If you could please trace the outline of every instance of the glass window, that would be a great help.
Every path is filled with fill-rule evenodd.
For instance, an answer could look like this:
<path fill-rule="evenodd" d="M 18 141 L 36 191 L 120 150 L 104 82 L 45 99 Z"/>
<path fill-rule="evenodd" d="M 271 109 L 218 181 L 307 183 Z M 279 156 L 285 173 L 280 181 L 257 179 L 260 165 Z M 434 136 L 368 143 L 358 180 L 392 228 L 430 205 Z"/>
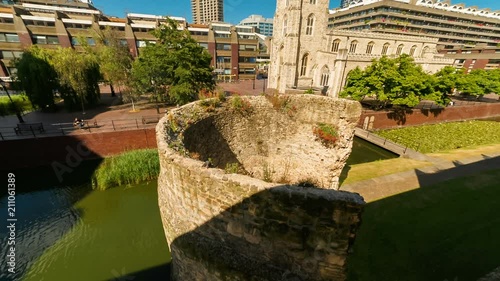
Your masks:
<path fill-rule="evenodd" d="M 315 16 L 311 15 L 307 18 L 306 35 L 311 35 L 313 34 L 314 18 L 314 17 Z"/>
<path fill-rule="evenodd" d="M 19 37 L 17 34 L 5 34 L 6 40 L 8 42 L 20 42 Z"/>
<path fill-rule="evenodd" d="M 322 70 L 320 85 L 323 86 L 328 86 L 329 78 L 330 75 L 328 67 L 324 66 Z"/>
<path fill-rule="evenodd" d="M 350 45 L 349 53 L 354 53 L 356 52 L 357 44 L 359 43 L 355 40 L 356 41 L 352 41 Z"/>
<path fill-rule="evenodd" d="M 47 40 L 46 36 L 42 35 L 37 35 L 33 36 L 33 43 L 36 44 L 47 44 Z"/>
<path fill-rule="evenodd" d="M 385 43 L 383 46 L 381 54 L 383 55 L 387 55 L 388 49 L 390 44 L 389 43 Z"/>
<path fill-rule="evenodd" d="M 200 46 L 206 49 L 208 49 L 208 43 L 199 43 Z"/>
<path fill-rule="evenodd" d="M 241 63 L 255 63 L 256 61 L 256 57 L 239 57 L 238 61 Z"/>
<path fill-rule="evenodd" d="M 374 43 L 375 42 L 369 42 L 367 46 L 366 53 L 367 54 L 371 54 L 373 49 Z"/>
<path fill-rule="evenodd" d="M 305 54 L 302 59 L 301 67 L 300 72 L 300 76 L 302 76 L 306 75 L 307 66 L 308 54 Z"/>
<path fill-rule="evenodd" d="M 414 56 L 417 46 L 415 45 L 413 45 L 410 50 L 409 54 L 410 56 Z"/>
<path fill-rule="evenodd" d="M 59 40 L 57 36 L 47 36 L 47 43 L 50 44 L 58 45 L 59 44 Z"/>
<path fill-rule="evenodd" d="M 340 41 L 341 40 L 337 39 L 333 41 L 332 44 L 331 48 L 331 52 L 338 52 L 340 43 Z"/>
<path fill-rule="evenodd" d="M 396 55 L 401 55 L 404 45 L 403 44 L 399 44 L 401 45 L 398 45 L 396 53 Z"/>
<path fill-rule="evenodd" d="M 219 50 L 231 50 L 231 44 L 216 44 L 216 49 Z"/>

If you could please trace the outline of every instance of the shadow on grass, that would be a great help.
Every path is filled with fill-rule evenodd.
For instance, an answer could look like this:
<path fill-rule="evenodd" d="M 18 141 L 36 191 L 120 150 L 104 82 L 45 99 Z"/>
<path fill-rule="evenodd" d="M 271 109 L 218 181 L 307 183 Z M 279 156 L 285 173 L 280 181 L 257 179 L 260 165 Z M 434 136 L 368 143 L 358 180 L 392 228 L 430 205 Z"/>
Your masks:
<path fill-rule="evenodd" d="M 349 280 L 389 281 L 394 280 L 416 281 L 425 280 L 431 281 L 456 280 L 461 281 L 476 280 L 500 265 L 500 223 L 498 198 L 500 198 L 500 156 L 468 165 L 460 165 L 443 173 L 433 174 L 417 173 L 421 186 L 427 186 L 367 204 L 362 217 L 362 223 L 354 245 L 353 252 L 348 261 Z"/>

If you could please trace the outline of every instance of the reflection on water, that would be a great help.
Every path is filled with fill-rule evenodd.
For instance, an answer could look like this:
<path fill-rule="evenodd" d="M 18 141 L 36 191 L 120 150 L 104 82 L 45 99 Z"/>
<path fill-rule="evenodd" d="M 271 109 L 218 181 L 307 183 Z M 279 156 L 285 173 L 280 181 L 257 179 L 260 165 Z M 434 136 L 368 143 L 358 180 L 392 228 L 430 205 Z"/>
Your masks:
<path fill-rule="evenodd" d="M 370 162 L 387 159 L 396 158 L 400 156 L 377 146 L 372 144 L 369 142 L 357 137 L 354 138 L 352 151 L 346 163 L 346 166 L 351 165 L 365 163 Z"/>
<path fill-rule="evenodd" d="M 16 275 L 7 272 L 7 266 L 2 255 L 0 280 L 27 280 L 46 281 L 69 280 L 96 281 L 111 280 L 126 275 L 141 277 L 133 280 L 165 280 L 168 274 L 164 265 L 171 261 L 160 218 L 157 201 L 156 184 L 147 184 L 126 189 L 116 188 L 101 192 L 92 190 L 87 186 L 61 187 L 25 193 L 16 195 L 16 214 L 18 221 L 16 225 Z M 6 245 L 6 229 L 1 228 L 0 233 L 0 250 L 2 254 L 7 252 Z M 0 201 L 1 220 L 6 221 L 7 207 L 7 197 L 3 196 Z M 150 268 L 156 268 L 148 275 L 148 273 Z"/>

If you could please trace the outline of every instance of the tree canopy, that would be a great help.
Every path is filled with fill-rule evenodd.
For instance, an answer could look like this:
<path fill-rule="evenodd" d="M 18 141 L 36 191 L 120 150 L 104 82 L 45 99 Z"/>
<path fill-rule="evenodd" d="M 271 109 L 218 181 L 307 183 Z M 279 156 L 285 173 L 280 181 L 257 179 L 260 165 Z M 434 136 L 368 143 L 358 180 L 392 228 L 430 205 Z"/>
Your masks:
<path fill-rule="evenodd" d="M 420 66 L 415 64 L 411 56 L 404 54 L 399 57 L 392 59 L 384 56 L 378 60 L 374 60 L 364 71 L 357 67 L 348 74 L 346 86 L 340 94 L 341 98 L 349 96 L 356 100 L 361 100 L 367 97 L 374 97 L 381 108 L 391 105 L 401 105 L 412 107 L 416 105 L 422 100 L 431 100 L 441 105 L 447 104 L 450 100 L 449 96 L 457 91 L 465 95 L 480 96 L 491 93 L 500 94 L 500 69 L 488 70 L 478 69 L 466 74 L 464 69 L 457 69 L 449 65 L 432 75 L 424 72 Z"/>
<path fill-rule="evenodd" d="M 57 74 L 50 62 L 50 52 L 35 45 L 26 50 L 21 58 L 15 61 L 15 65 L 17 69 L 17 78 L 34 108 L 39 108 L 43 110 L 51 109 L 54 105 L 54 90 L 57 86 Z"/>
<path fill-rule="evenodd" d="M 415 64 L 413 58 L 408 55 L 404 54 L 399 57 L 392 59 L 384 56 L 378 60 L 373 60 L 372 64 L 364 70 L 357 68 L 350 72 L 347 79 L 347 85 L 340 95 L 343 97 L 350 96 L 356 100 L 360 100 L 366 97 L 374 97 L 379 102 L 381 107 L 385 107 L 390 104 L 394 105 L 415 106 L 423 99 L 431 99 L 441 104 L 446 102 L 443 97 L 443 93 L 434 87 L 434 79 L 430 79 L 429 75 L 422 70 L 421 66 Z"/>
<path fill-rule="evenodd" d="M 177 104 L 184 104 L 197 99 L 199 93 L 202 89 L 211 90 L 215 87 L 210 64 L 211 60 L 210 54 L 193 39 L 187 30 L 179 30 L 177 22 L 167 18 L 166 23 L 161 25 L 151 33 L 158 39 L 155 44 L 149 43 L 142 49 L 139 56 L 132 65 L 132 86 L 135 91 L 139 93 L 152 93 L 156 100 L 166 99 L 170 102 Z"/>

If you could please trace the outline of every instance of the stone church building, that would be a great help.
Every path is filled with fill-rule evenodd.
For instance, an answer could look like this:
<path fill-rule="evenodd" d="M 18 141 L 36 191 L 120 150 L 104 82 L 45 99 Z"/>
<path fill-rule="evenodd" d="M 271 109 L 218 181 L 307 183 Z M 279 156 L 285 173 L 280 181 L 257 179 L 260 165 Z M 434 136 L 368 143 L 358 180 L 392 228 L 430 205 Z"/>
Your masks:
<path fill-rule="evenodd" d="M 371 63 L 373 59 L 377 59 L 385 55 L 389 57 L 396 57 L 404 53 L 408 54 L 414 57 L 416 63 L 422 66 L 425 71 L 433 73 L 446 66 L 453 64 L 453 59 L 444 58 L 442 54 L 438 54 L 436 48 L 438 39 L 434 38 L 378 33 L 362 31 L 352 31 L 328 28 L 329 0 L 277 0 L 277 4 L 271 50 L 271 64 L 269 72 L 269 88 L 277 89 L 281 94 L 291 89 L 305 90 L 312 88 L 332 97 L 337 97 L 345 84 L 347 73 L 358 66 L 364 68 Z"/>

